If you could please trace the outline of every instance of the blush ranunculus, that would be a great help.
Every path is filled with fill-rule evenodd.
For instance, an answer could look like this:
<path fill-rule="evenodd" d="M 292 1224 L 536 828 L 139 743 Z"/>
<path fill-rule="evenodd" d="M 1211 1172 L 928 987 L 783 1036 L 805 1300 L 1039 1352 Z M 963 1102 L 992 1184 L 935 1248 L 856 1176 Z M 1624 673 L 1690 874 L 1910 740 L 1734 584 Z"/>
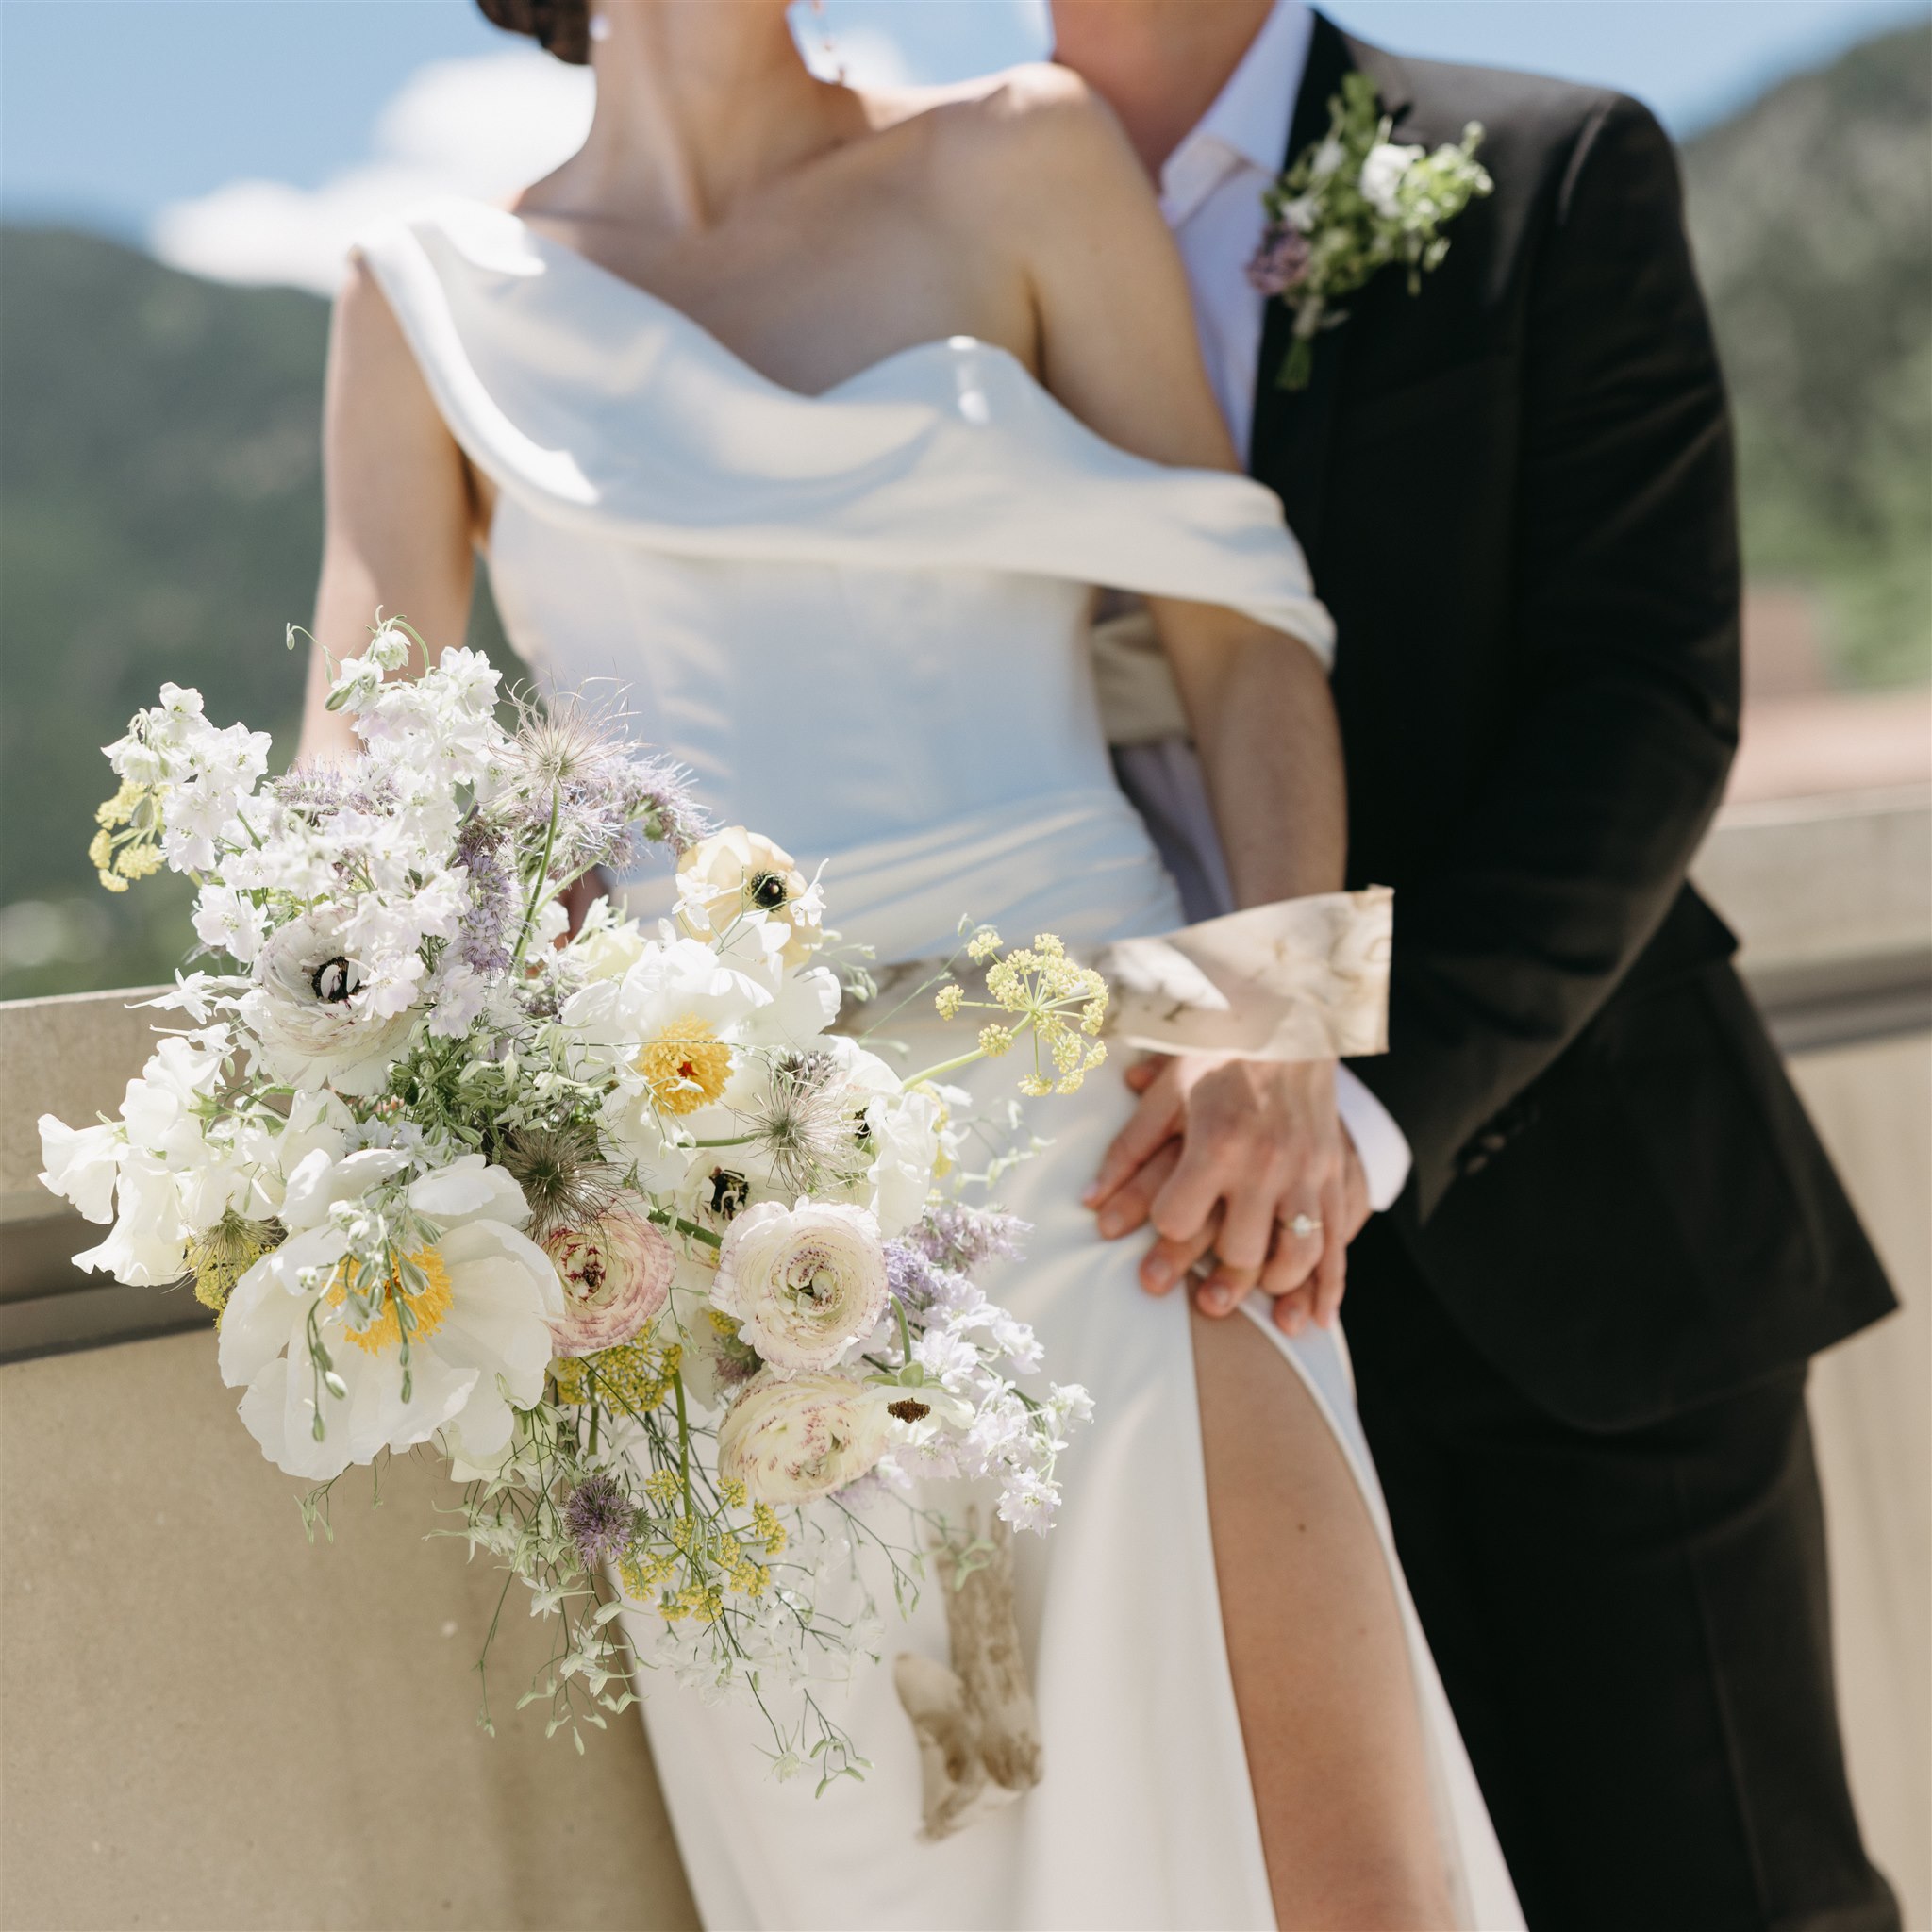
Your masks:
<path fill-rule="evenodd" d="M 619 1201 L 596 1220 L 581 1227 L 558 1229 L 541 1243 L 554 1263 L 564 1291 L 564 1313 L 550 1324 L 558 1354 L 569 1357 L 590 1355 L 631 1340 L 650 1325 L 664 1307 L 677 1260 L 668 1238 L 637 1208 Z"/>
<path fill-rule="evenodd" d="M 745 1385 L 719 1424 L 718 1467 L 720 1477 L 742 1482 L 751 1500 L 779 1507 L 804 1503 L 853 1482 L 874 1467 L 890 1443 L 892 1424 L 886 1405 L 893 1391 L 836 1374 L 808 1374 L 782 1380 L 767 1369 Z"/>

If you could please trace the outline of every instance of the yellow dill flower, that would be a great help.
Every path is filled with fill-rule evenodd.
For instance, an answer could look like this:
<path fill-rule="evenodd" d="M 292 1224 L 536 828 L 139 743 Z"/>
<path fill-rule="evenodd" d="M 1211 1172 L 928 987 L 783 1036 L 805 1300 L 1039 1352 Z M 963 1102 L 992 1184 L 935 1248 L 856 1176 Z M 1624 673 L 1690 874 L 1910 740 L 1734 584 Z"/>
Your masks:
<path fill-rule="evenodd" d="M 767 1555 L 775 1556 L 782 1553 L 789 1540 L 787 1528 L 771 1506 L 761 1502 L 754 1506 L 753 1525 L 755 1536 L 762 1544 Z"/>
<path fill-rule="evenodd" d="M 980 961 L 990 957 L 1000 949 L 1003 943 L 997 931 L 991 928 L 984 928 L 974 936 L 968 943 L 967 950 L 969 957 L 975 961 Z"/>
<path fill-rule="evenodd" d="M 681 1480 L 676 1470 L 666 1468 L 656 1471 L 644 1480 L 643 1489 L 648 1498 L 661 1506 L 667 1506 L 676 1499 L 681 1491 Z"/>
<path fill-rule="evenodd" d="M 713 1307 L 706 1310 L 709 1322 L 716 1333 L 728 1339 L 736 1339 L 740 1325 L 738 1320 L 721 1309 Z"/>
<path fill-rule="evenodd" d="M 718 1100 L 729 1080 L 732 1064 L 731 1047 L 717 1039 L 710 1024 L 695 1014 L 686 1014 L 643 1046 L 632 1061 L 633 1068 L 644 1076 L 658 1108 L 679 1117 Z"/>
<path fill-rule="evenodd" d="M 1019 1088 L 1022 1094 L 1027 1097 L 1043 1097 L 1054 1091 L 1052 1083 L 1037 1073 L 1024 1075 L 1019 1082 Z"/>
<path fill-rule="evenodd" d="M 151 790 L 124 781 L 113 797 L 101 804 L 95 812 L 98 829 L 88 848 L 88 859 L 95 866 L 101 885 L 109 891 L 125 891 L 130 880 L 146 877 L 162 868 L 164 861 L 158 848 L 159 816 Z"/>
<path fill-rule="evenodd" d="M 957 981 L 941 987 L 935 995 L 935 1006 L 940 1016 L 944 1019 L 953 1019 L 958 1012 L 964 998 L 964 990 Z"/>
<path fill-rule="evenodd" d="M 749 1498 L 745 1484 L 740 1479 L 732 1477 L 720 1478 L 719 1489 L 727 1507 L 742 1508 Z"/>
<path fill-rule="evenodd" d="M 988 1058 L 996 1058 L 1005 1054 L 1014 1042 L 1012 1030 L 995 1024 L 989 1024 L 981 1029 L 978 1038 L 979 1048 Z"/>
<path fill-rule="evenodd" d="M 558 1358 L 551 1369 L 560 1402 L 582 1404 L 595 1396 L 634 1416 L 648 1413 L 661 1405 L 672 1391 L 682 1352 L 675 1342 L 657 1351 L 649 1342 L 628 1342 L 584 1357 Z"/>
<path fill-rule="evenodd" d="M 637 1600 L 648 1600 L 675 1572 L 675 1560 L 661 1552 L 652 1552 L 634 1548 L 620 1557 L 618 1564 L 619 1580 L 626 1594 Z"/>

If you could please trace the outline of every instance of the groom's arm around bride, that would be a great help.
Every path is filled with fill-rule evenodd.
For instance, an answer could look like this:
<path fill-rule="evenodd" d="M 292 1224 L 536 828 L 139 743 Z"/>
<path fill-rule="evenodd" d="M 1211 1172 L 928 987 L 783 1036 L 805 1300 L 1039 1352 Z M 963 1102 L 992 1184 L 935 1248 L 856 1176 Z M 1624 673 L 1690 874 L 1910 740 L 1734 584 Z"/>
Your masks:
<path fill-rule="evenodd" d="M 1647 110 L 1617 95 L 1522 75 L 1408 60 L 1356 41 L 1288 4 L 1227 0 L 1166 11 L 1144 0 L 1059 0 L 1060 55 L 1110 97 L 1157 173 L 1198 120 L 1216 136 L 1218 193 L 1249 195 L 1322 135 L 1345 74 L 1366 75 L 1401 142 L 1435 148 L 1479 122 L 1493 192 L 1455 219 L 1447 258 L 1411 293 L 1399 269 L 1371 280 L 1316 343 L 1305 389 L 1276 383 L 1292 326 L 1288 308 L 1203 277 L 1210 251 L 1171 170 L 1161 182 L 1193 275 L 1210 368 L 1243 301 L 1260 338 L 1242 394 L 1223 375 L 1224 408 L 1253 409 L 1250 469 L 1277 491 L 1340 630 L 1334 685 L 1350 775 L 1349 884 L 1396 888 L 1390 1054 L 1355 1068 L 1406 1140 L 1414 1166 L 1401 1196 L 1354 1244 L 1347 1310 L 1361 1400 L 1408 1574 L 1533 1925 L 1887 1926 L 1897 1913 L 1862 1850 L 1844 1785 L 1831 1686 L 1822 1528 L 1802 1392 L 1807 1356 L 1887 1313 L 1891 1292 L 1729 960 L 1736 942 L 1684 876 L 1720 799 L 1738 727 L 1738 560 L 1727 402 L 1685 236 L 1672 147 Z M 1274 150 L 1252 153 L 1271 87 Z"/>

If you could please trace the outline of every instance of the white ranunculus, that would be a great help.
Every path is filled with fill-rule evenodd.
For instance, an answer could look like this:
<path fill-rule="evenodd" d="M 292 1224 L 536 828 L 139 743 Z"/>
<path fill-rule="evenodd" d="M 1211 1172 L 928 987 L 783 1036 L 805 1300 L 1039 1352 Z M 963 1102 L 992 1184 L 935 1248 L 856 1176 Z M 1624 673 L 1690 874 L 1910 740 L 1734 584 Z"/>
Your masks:
<path fill-rule="evenodd" d="M 1400 213 L 1399 189 L 1402 179 L 1411 165 L 1424 158 L 1425 151 L 1422 146 L 1385 143 L 1374 146 L 1363 162 L 1358 184 L 1363 196 L 1380 214 L 1392 219 Z"/>
<path fill-rule="evenodd" d="M 113 1220 L 113 1194 L 124 1144 L 115 1129 L 103 1124 L 80 1129 L 70 1128 L 52 1114 L 44 1114 L 38 1123 L 45 1169 L 38 1176 L 43 1186 L 74 1206 L 89 1221 L 105 1225 Z"/>
<path fill-rule="evenodd" d="M 780 1507 L 804 1503 L 848 1484 L 872 1470 L 890 1444 L 892 1424 L 886 1406 L 895 1391 L 836 1374 L 811 1374 L 782 1380 L 767 1369 L 745 1385 L 723 1418 L 718 1432 L 718 1466 L 721 1478 L 741 1480 L 752 1500 Z"/>
<path fill-rule="evenodd" d="M 328 1085 L 343 1094 L 370 1095 L 383 1089 L 391 1063 L 406 1050 L 420 1018 L 412 1009 L 388 1015 L 372 1012 L 360 1002 L 357 965 L 347 955 L 340 918 L 325 908 L 307 913 L 269 936 L 253 964 L 253 986 L 240 1003 L 241 1018 L 258 1041 L 263 1064 L 275 1078 L 299 1086 Z"/>
<path fill-rule="evenodd" d="M 869 1210 L 850 1205 L 800 1200 L 792 1208 L 772 1201 L 749 1208 L 732 1222 L 722 1245 L 711 1294 L 716 1307 L 739 1322 L 741 1335 L 779 1375 L 830 1369 L 871 1333 L 886 1311 L 888 1293 L 886 1265 L 878 1221 Z"/>
<path fill-rule="evenodd" d="M 348 1326 L 349 1301 L 341 1274 L 345 1240 L 331 1224 L 309 1228 L 258 1262 L 235 1287 L 220 1324 L 219 1358 L 224 1382 L 245 1390 L 239 1412 L 270 1460 L 291 1474 L 321 1482 L 388 1449 L 404 1450 L 446 1429 L 456 1432 L 470 1461 L 488 1461 L 508 1443 L 516 1407 L 532 1407 L 541 1398 L 551 1356 L 550 1322 L 561 1311 L 561 1294 L 555 1269 L 540 1248 L 510 1225 L 475 1218 L 448 1231 L 413 1257 L 428 1276 L 428 1286 L 411 1300 L 410 1397 L 403 1399 L 399 1323 L 391 1298 L 381 1318 L 358 1333 Z M 348 1391 L 339 1398 L 322 1387 L 307 1347 L 310 1308 L 333 1368 Z M 325 1434 L 313 1437 L 319 1400 Z"/>

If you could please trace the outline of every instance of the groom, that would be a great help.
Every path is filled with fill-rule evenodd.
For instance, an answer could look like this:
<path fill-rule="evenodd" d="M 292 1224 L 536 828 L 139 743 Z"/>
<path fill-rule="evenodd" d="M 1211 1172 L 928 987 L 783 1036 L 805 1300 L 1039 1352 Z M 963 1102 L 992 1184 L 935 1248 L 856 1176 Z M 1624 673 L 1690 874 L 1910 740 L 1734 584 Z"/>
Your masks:
<path fill-rule="evenodd" d="M 1360 1400 L 1409 1580 L 1533 1927 L 1875 1929 L 1899 1924 L 1890 1891 L 1865 1857 L 1846 1790 L 1833 1694 L 1821 1507 L 1804 1402 L 1807 1358 L 1894 1306 L 1883 1275 L 1729 961 L 1736 941 L 1684 877 L 1720 798 L 1738 724 L 1738 569 L 1726 400 L 1683 230 L 1672 147 L 1645 109 L 1614 94 L 1521 75 L 1405 59 L 1354 40 L 1291 0 L 1054 0 L 1059 58 L 1111 103 L 1159 185 L 1189 271 L 1211 380 L 1254 474 L 1277 491 L 1341 631 L 1334 683 L 1350 768 L 1350 883 L 1397 889 L 1391 1053 L 1357 1065 L 1342 1112 L 1355 1141 L 1361 1230 L 1350 1252 L 1347 1313 Z M 1326 132 L 1328 103 L 1351 70 L 1372 80 L 1399 142 L 1454 142 L 1476 120 L 1494 189 L 1453 222 L 1447 258 L 1412 295 L 1399 269 L 1377 275 L 1318 341 L 1306 389 L 1278 386 L 1291 317 L 1247 285 L 1268 179 Z M 1190 755 L 1170 742 L 1120 755 L 1156 828 L 1212 839 Z M 1144 1222 L 1160 1153 L 1113 1200 Z M 1189 1121 L 1237 1104 L 1208 1077 L 1189 1092 Z M 1211 880 L 1215 856 L 1196 848 L 1176 874 Z M 1206 1235 L 1164 1226 L 1169 1256 Z"/>

